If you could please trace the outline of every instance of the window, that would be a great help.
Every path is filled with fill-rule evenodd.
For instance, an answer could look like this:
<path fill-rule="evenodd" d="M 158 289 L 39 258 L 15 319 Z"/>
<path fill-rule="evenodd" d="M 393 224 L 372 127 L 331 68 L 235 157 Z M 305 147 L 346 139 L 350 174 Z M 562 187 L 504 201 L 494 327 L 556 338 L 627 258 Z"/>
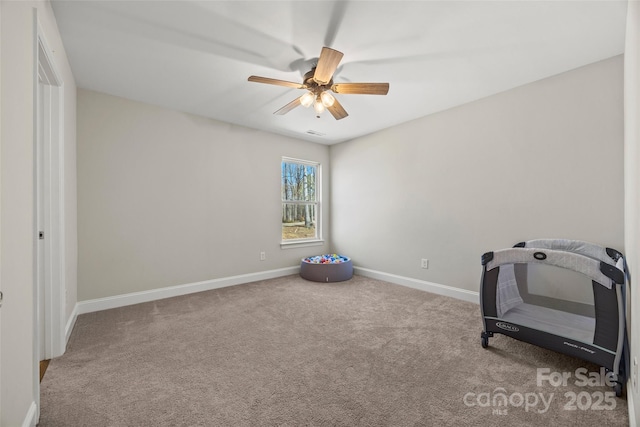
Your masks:
<path fill-rule="evenodd" d="M 288 243 L 307 242 L 321 239 L 320 229 L 320 163 L 288 158 L 283 158 L 281 165 L 282 228 L 282 243 Z"/>

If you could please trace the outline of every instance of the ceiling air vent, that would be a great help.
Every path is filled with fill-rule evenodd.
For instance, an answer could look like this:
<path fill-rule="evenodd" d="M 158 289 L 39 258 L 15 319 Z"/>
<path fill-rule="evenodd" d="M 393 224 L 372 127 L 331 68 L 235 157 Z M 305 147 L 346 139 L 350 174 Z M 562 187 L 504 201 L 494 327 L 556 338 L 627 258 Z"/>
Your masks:
<path fill-rule="evenodd" d="M 311 130 L 309 130 L 305 133 L 312 135 L 320 137 L 325 136 L 325 134 L 317 131 Z"/>

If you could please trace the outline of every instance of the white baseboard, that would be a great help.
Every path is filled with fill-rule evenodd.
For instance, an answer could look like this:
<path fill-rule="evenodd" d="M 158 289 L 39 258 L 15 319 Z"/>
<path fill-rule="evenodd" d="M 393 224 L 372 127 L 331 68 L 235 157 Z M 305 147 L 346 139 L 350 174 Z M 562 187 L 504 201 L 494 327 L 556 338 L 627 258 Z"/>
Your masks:
<path fill-rule="evenodd" d="M 132 293 L 78 302 L 67 324 L 66 336 L 68 340 L 78 315 L 173 297 L 251 282 L 270 279 L 299 273 L 299 266 L 234 276 L 223 278 Z M 354 273 L 372 278 L 462 300 L 475 303 L 479 303 L 479 293 L 440 284 L 359 267 L 354 267 Z"/>
<path fill-rule="evenodd" d="M 280 277 L 299 273 L 299 266 L 285 268 L 222 278 L 187 284 L 173 286 L 145 291 L 131 293 L 109 297 L 101 298 L 78 302 L 76 308 L 77 315 L 115 308 L 157 300 L 225 287 L 252 282 Z"/>
<path fill-rule="evenodd" d="M 37 407 L 36 402 L 32 401 L 28 411 L 24 420 L 22 424 L 22 427 L 35 427 L 37 423 Z"/>
<path fill-rule="evenodd" d="M 461 300 L 474 303 L 479 304 L 479 293 L 472 291 L 456 288 L 449 286 L 421 280 L 378 271 L 360 267 L 354 267 L 354 273 L 363 276 L 385 281 L 396 284 L 420 290 L 436 294 L 455 298 Z"/>
<path fill-rule="evenodd" d="M 635 411 L 634 395 L 632 387 L 632 382 L 633 381 L 629 380 L 626 387 L 627 393 L 626 392 L 628 406 L 629 422 L 629 427 L 637 427 L 637 417 Z"/>
<path fill-rule="evenodd" d="M 76 303 L 68 320 L 65 329 L 65 349 L 76 322 L 79 308 L 78 303 Z"/>

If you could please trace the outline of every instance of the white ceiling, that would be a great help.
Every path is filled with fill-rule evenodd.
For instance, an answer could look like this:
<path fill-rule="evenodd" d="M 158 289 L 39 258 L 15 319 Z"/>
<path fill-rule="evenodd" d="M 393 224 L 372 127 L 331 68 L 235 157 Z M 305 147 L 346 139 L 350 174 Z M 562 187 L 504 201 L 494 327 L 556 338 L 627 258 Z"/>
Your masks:
<path fill-rule="evenodd" d="M 251 1 L 138 1 L 52 0 L 53 8 L 78 87 L 89 89 L 262 130 L 326 144 L 344 141 L 623 53 L 627 1 Z M 389 95 L 336 95 L 350 116 L 337 122 L 327 111 L 318 120 L 312 110 L 299 107 L 282 117 L 271 114 L 305 92 L 298 89 L 248 82 L 248 76 L 255 75 L 297 82 L 315 63 L 323 45 L 344 52 L 344 58 L 334 76 L 334 82 L 390 82 Z M 306 133 L 311 130 L 325 135 L 320 137 Z"/>

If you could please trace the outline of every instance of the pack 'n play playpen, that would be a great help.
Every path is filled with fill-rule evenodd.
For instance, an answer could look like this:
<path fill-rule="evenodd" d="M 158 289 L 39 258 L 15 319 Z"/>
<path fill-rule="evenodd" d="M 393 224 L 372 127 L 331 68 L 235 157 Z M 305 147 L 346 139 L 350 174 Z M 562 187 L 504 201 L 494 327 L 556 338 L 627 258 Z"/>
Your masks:
<path fill-rule="evenodd" d="M 621 396 L 628 369 L 625 364 L 628 360 L 626 339 L 625 294 L 626 270 L 624 256 L 616 250 L 577 240 L 541 239 L 518 243 L 512 248 L 484 253 L 482 257 L 483 270 L 480 291 L 480 302 L 484 329 L 481 335 L 481 345 L 486 348 L 489 343 L 489 338 L 498 333 L 545 348 L 577 357 L 604 367 L 614 374 L 616 396 Z"/>

